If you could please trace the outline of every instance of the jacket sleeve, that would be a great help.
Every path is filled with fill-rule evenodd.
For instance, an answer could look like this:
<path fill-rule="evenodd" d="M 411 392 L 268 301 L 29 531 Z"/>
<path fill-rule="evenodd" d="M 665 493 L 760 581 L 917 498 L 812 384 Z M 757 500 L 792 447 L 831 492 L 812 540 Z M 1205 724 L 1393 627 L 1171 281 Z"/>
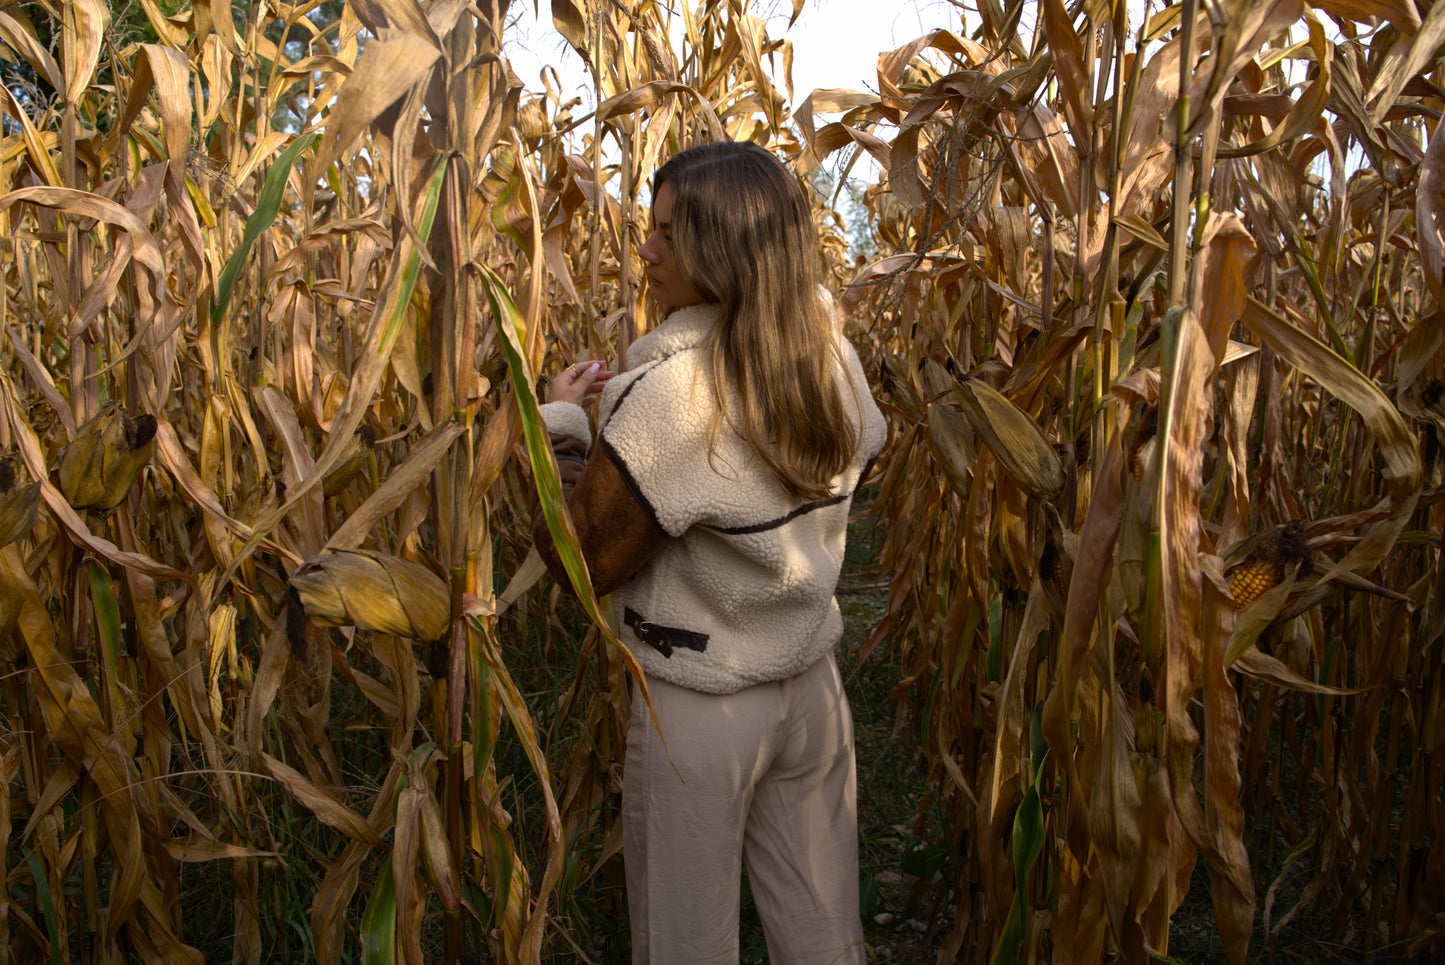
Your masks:
<path fill-rule="evenodd" d="M 566 500 L 596 595 L 603 596 L 618 588 L 665 545 L 668 538 L 629 484 L 607 446 L 596 446 L 591 457 L 584 459 L 586 444 L 574 437 L 552 433 L 551 438 Z M 539 507 L 533 519 L 533 534 L 536 548 L 555 579 L 570 591 L 571 585 Z"/>

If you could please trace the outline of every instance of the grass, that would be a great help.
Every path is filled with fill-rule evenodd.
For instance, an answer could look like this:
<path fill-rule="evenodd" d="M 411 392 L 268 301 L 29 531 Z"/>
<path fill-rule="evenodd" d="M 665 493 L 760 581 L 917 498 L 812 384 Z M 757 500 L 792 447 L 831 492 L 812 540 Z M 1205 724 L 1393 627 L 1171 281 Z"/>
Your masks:
<path fill-rule="evenodd" d="M 898 726 L 898 706 L 887 700 L 902 672 L 888 647 L 880 646 L 864 661 L 858 660 L 862 645 L 886 609 L 888 586 L 875 561 L 883 536 L 882 524 L 872 510 L 876 491 L 864 490 L 856 501 L 839 596 L 846 626 L 839 655 L 854 717 L 857 752 L 861 893 L 866 941 L 877 960 L 907 962 L 932 960 L 916 924 L 923 913 L 910 898 L 916 880 L 903 869 L 910 847 L 919 844 L 912 831 L 919 803 L 927 793 L 927 768 L 908 728 Z"/>

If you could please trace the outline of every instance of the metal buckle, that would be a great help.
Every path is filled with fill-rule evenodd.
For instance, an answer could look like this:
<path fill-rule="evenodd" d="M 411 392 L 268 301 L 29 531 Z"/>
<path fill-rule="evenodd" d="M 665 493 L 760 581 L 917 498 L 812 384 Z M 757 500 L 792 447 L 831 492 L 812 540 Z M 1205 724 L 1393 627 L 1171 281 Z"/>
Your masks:
<path fill-rule="evenodd" d="M 645 620 L 638 620 L 633 627 L 639 641 L 657 650 L 666 658 L 671 658 L 673 648 L 665 628 Z"/>

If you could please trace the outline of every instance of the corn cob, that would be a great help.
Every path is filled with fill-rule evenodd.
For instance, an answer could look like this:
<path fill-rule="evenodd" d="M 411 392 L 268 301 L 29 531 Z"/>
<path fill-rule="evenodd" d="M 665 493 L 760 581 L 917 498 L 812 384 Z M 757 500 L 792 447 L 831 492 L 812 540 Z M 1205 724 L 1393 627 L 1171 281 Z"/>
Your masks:
<path fill-rule="evenodd" d="M 925 357 L 921 362 L 919 368 L 919 380 L 922 385 L 925 403 L 938 402 L 953 391 L 956 380 L 941 363 L 931 357 Z"/>
<path fill-rule="evenodd" d="M 1039 565 L 1041 580 L 1055 591 L 1061 601 L 1067 600 L 1069 576 L 1063 555 L 1051 531 L 1046 537 Z"/>
<path fill-rule="evenodd" d="M 1262 533 L 1249 546 L 1242 560 L 1226 570 L 1231 595 L 1242 610 L 1285 579 L 1287 565 L 1298 561 L 1301 574 L 1308 572 L 1312 564 L 1311 554 L 1302 536 L 1298 523 L 1290 523 Z"/>
<path fill-rule="evenodd" d="M 157 423 L 153 416 L 145 413 L 133 419 L 126 414 L 119 404 L 113 403 L 83 426 L 61 453 L 56 469 L 58 488 L 75 509 L 112 510 L 123 501 L 154 452 Z"/>
<path fill-rule="evenodd" d="M 1053 446 L 1046 438 L 1037 422 L 1003 394 L 982 380 L 969 378 L 958 382 L 955 398 L 982 441 L 986 444 L 1005 473 L 1029 493 L 1042 499 L 1053 500 L 1064 490 L 1066 479 L 1062 464 Z"/>
<path fill-rule="evenodd" d="M 302 608 L 305 616 L 321 626 L 354 626 L 430 642 L 443 637 L 450 623 L 450 592 L 447 584 L 424 565 L 399 557 L 366 550 L 345 550 L 313 556 L 296 569 L 290 579 L 291 606 Z M 287 615 L 293 646 L 297 648 L 295 613 Z"/>
<path fill-rule="evenodd" d="M 922 400 L 908 373 L 906 364 L 900 357 L 886 356 L 881 363 L 881 382 L 885 391 L 911 420 L 916 421 L 922 417 Z"/>
<path fill-rule="evenodd" d="M 941 404 L 928 405 L 926 416 L 930 442 L 939 465 L 955 491 L 961 496 L 967 497 L 976 453 L 972 440 L 972 432 L 967 419 L 954 408 Z"/>
<path fill-rule="evenodd" d="M 16 453 L 0 453 L 0 548 L 28 533 L 34 522 L 39 502 L 39 482 L 24 484 L 25 475 L 23 466 Z"/>
<path fill-rule="evenodd" d="M 1247 606 L 1278 583 L 1280 578 L 1273 563 L 1263 559 L 1257 559 L 1251 562 L 1234 568 L 1229 575 L 1230 592 L 1238 607 L 1242 608 Z"/>
<path fill-rule="evenodd" d="M 1141 483 L 1144 469 L 1148 461 L 1145 457 L 1145 452 L 1157 433 L 1158 410 L 1156 406 L 1138 403 L 1133 410 L 1129 423 L 1125 430 L 1125 440 L 1128 451 L 1128 468 L 1136 483 Z"/>

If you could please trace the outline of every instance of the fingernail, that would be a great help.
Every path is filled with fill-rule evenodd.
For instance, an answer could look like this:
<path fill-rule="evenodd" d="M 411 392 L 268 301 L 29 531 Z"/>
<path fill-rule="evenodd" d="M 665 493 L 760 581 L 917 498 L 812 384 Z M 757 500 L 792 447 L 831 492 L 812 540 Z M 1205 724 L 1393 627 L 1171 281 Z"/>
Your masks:
<path fill-rule="evenodd" d="M 587 374 L 595 374 L 600 368 L 600 362 L 594 362 L 588 367 Z"/>

